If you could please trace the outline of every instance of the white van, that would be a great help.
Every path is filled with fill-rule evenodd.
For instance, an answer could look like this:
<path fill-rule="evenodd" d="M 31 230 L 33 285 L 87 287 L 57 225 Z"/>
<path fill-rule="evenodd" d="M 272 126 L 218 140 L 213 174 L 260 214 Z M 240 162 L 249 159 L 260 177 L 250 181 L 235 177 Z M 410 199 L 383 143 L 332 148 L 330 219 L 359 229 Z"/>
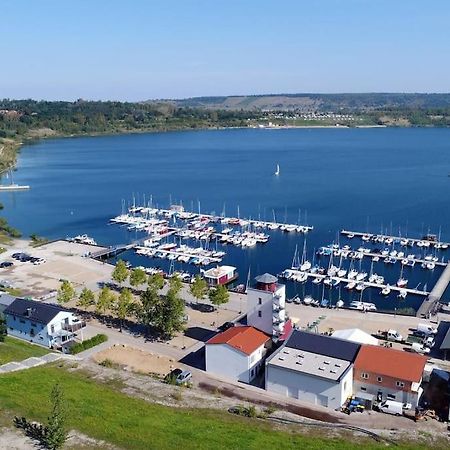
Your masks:
<path fill-rule="evenodd" d="M 391 329 L 387 331 L 387 340 L 395 341 L 397 342 L 401 342 L 403 341 L 403 337 L 398 331 Z"/>
<path fill-rule="evenodd" d="M 400 416 L 398 415 L 403 415 L 403 403 L 390 400 L 386 400 L 379 404 L 378 407 L 379 411 L 389 414 L 395 415 Z"/>
<path fill-rule="evenodd" d="M 412 343 L 411 347 L 411 351 L 421 354 L 426 354 L 430 353 L 430 348 L 423 345 L 419 343 Z"/>
<path fill-rule="evenodd" d="M 424 333 L 428 335 L 433 334 L 437 334 L 438 331 L 437 328 L 427 324 L 423 323 L 419 323 L 417 327 L 417 330 Z"/>

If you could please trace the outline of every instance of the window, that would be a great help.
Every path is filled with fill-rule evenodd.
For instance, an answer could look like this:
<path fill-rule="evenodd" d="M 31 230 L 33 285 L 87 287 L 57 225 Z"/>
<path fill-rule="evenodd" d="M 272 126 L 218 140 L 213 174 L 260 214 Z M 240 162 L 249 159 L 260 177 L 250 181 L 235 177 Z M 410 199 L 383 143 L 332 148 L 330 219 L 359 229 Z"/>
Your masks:
<path fill-rule="evenodd" d="M 51 325 L 51 333 L 54 334 L 55 330 L 54 325 Z"/>
<path fill-rule="evenodd" d="M 262 311 L 258 311 L 258 317 L 261 318 L 262 316 Z"/>
<path fill-rule="evenodd" d="M 405 383 L 400 381 L 397 381 L 396 384 L 397 387 L 403 388 L 405 385 Z"/>
<path fill-rule="evenodd" d="M 368 377 L 370 376 L 366 373 L 361 373 L 361 378 L 366 379 L 370 378 Z"/>
<path fill-rule="evenodd" d="M 37 327 L 37 324 L 32 322 L 31 323 L 32 328 L 33 327 Z"/>
<path fill-rule="evenodd" d="M 262 303 L 262 298 L 259 298 L 258 300 L 258 304 L 261 305 Z"/>
<path fill-rule="evenodd" d="M 387 394 L 387 399 L 391 400 L 395 400 L 396 398 L 396 396 L 392 394 Z"/>
<path fill-rule="evenodd" d="M 16 321 L 16 316 L 13 316 L 13 320 Z"/>
<path fill-rule="evenodd" d="M 18 321 L 23 324 L 27 323 L 24 321 L 26 320 L 21 319 Z"/>
<path fill-rule="evenodd" d="M 343 388 L 345 392 L 347 389 L 347 381 L 345 381 L 344 384 Z"/>
<path fill-rule="evenodd" d="M 383 380 L 381 376 L 378 376 L 377 379 L 378 382 L 382 382 Z"/>
<path fill-rule="evenodd" d="M 368 390 L 367 389 L 366 387 L 360 387 L 360 390 L 364 392 Z"/>

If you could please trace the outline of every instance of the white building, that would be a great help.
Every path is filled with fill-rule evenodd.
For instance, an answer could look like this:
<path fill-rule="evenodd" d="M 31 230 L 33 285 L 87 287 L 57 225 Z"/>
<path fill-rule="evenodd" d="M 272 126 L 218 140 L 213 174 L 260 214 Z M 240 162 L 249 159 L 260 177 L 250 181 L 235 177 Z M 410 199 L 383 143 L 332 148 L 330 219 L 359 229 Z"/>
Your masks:
<path fill-rule="evenodd" d="M 50 304 L 26 299 L 16 298 L 4 311 L 6 321 L 8 334 L 25 340 L 51 348 L 60 349 L 70 341 L 81 338 L 77 335 L 85 325 L 85 322 L 81 321 L 71 312 L 54 304 Z"/>
<path fill-rule="evenodd" d="M 267 273 L 255 278 L 256 283 L 253 287 L 249 287 L 247 291 L 247 324 L 260 330 L 276 339 L 283 334 L 286 322 L 285 300 L 286 296 L 285 291 L 285 286 L 276 282 L 279 280 L 274 276 Z"/>
<path fill-rule="evenodd" d="M 270 337 L 255 328 L 248 326 L 236 326 L 216 335 L 206 342 L 205 349 L 206 371 L 214 373 L 220 376 L 247 383 L 250 383 L 264 367 L 264 357 L 271 343 Z"/>
<path fill-rule="evenodd" d="M 340 407 L 353 392 L 353 363 L 360 348 L 358 344 L 343 340 L 317 334 L 294 330 L 285 344 L 266 361 L 266 390 L 303 401 L 335 409 Z"/>
<path fill-rule="evenodd" d="M 361 344 L 374 345 L 379 345 L 378 340 L 369 334 L 358 328 L 354 328 L 352 329 L 337 330 L 332 333 L 332 337 L 343 339 Z"/>

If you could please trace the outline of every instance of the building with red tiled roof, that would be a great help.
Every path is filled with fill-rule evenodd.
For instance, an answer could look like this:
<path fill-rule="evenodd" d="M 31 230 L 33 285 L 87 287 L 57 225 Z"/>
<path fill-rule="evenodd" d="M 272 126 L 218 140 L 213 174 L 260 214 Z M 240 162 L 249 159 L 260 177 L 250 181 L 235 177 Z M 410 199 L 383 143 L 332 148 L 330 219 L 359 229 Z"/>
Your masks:
<path fill-rule="evenodd" d="M 421 386 L 423 373 L 427 358 L 424 356 L 409 352 L 377 346 L 367 345 L 362 345 L 354 364 L 354 388 L 356 396 L 361 392 L 375 396 L 380 400 L 392 400 L 404 403 L 411 403 L 413 407 L 417 406 L 422 390 Z"/>
<path fill-rule="evenodd" d="M 257 375 L 263 366 L 263 359 L 272 341 L 269 336 L 253 327 L 247 326 L 236 326 L 229 329 L 216 335 L 207 341 L 205 345 L 205 351 L 206 371 L 231 379 L 248 383 L 252 381 Z"/>

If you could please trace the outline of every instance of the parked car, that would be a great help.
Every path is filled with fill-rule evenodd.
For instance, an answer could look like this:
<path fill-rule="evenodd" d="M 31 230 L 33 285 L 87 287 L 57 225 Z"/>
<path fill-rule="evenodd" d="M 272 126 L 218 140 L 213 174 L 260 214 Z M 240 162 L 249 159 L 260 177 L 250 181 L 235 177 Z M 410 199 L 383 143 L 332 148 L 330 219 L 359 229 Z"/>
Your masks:
<path fill-rule="evenodd" d="M 14 265 L 14 263 L 10 261 L 5 261 L 0 263 L 0 268 L 6 268 L 10 267 Z"/>
<path fill-rule="evenodd" d="M 192 374 L 191 372 L 187 370 L 183 370 L 179 368 L 176 368 L 166 375 L 165 380 L 166 382 L 170 382 L 174 383 L 178 385 L 183 385 L 189 382 L 192 378 Z"/>
<path fill-rule="evenodd" d="M 377 409 L 381 412 L 398 416 L 403 415 L 403 404 L 400 402 L 398 402 L 390 400 L 386 400 L 379 404 L 378 403 Z"/>
<path fill-rule="evenodd" d="M 411 350 L 414 352 L 422 354 L 426 354 L 430 353 L 430 348 L 427 347 L 419 343 L 413 343 L 411 346 Z"/>
<path fill-rule="evenodd" d="M 223 332 L 224 331 L 228 330 L 228 329 L 233 327 L 236 325 L 232 322 L 228 322 L 230 321 L 223 323 L 222 325 L 218 327 L 219 330 Z"/>
<path fill-rule="evenodd" d="M 423 323 L 419 323 L 416 330 L 421 331 L 428 335 L 433 334 L 437 334 L 438 331 L 437 328 L 427 324 Z"/>

